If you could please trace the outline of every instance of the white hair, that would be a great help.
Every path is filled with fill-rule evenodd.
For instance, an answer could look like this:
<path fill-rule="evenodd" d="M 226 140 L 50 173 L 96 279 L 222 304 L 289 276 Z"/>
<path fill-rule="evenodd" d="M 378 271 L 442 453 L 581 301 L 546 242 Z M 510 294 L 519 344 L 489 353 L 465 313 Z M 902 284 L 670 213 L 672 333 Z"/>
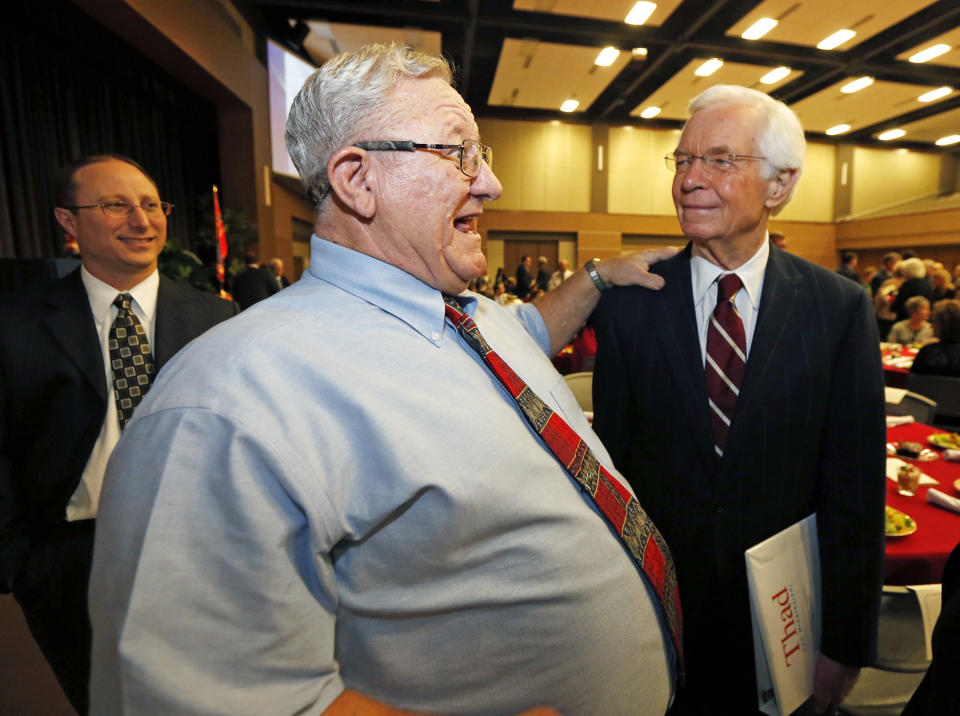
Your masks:
<path fill-rule="evenodd" d="M 286 146 L 309 197 L 318 203 L 330 188 L 325 166 L 335 151 L 360 139 L 360 133 L 375 131 L 378 122 L 382 121 L 395 86 L 401 78 L 438 78 L 452 84 L 452 70 L 445 59 L 417 51 L 409 47 L 394 43 L 389 45 L 373 44 L 333 57 L 308 78 L 292 103 L 286 126 Z"/>
<path fill-rule="evenodd" d="M 756 111 L 758 126 L 757 146 L 770 168 L 770 179 L 783 171 L 795 171 L 798 179 L 803 169 L 805 159 L 806 145 L 803 128 L 795 113 L 785 104 L 760 91 L 738 85 L 715 85 L 703 91 L 690 102 L 688 110 L 691 117 L 700 111 L 714 107 L 727 106 L 746 107 Z M 793 192 L 792 188 L 790 194 L 771 212 L 776 214 L 790 201 Z"/>
<path fill-rule="evenodd" d="M 927 272 L 922 260 L 918 258 L 909 258 L 900 262 L 896 267 L 902 277 L 909 279 L 914 278 L 924 278 Z"/>

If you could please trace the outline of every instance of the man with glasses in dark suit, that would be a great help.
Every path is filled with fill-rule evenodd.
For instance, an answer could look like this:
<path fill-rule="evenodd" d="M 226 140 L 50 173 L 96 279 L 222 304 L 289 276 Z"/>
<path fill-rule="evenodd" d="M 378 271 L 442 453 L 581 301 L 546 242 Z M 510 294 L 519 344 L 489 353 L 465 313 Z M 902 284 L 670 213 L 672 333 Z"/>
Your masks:
<path fill-rule="evenodd" d="M 63 168 L 58 175 L 56 219 L 65 231 L 77 239 L 82 255 L 82 267 L 62 279 L 1 297 L 0 306 L 0 590 L 14 593 L 32 633 L 73 706 L 82 714 L 87 710 L 91 639 L 87 608 L 87 588 L 100 490 L 107 462 L 129 415 L 149 388 L 154 374 L 184 345 L 211 326 L 238 312 L 235 305 L 158 275 L 157 261 L 166 241 L 167 217 L 173 206 L 160 200 L 156 184 L 135 161 L 119 155 L 88 156 Z"/>

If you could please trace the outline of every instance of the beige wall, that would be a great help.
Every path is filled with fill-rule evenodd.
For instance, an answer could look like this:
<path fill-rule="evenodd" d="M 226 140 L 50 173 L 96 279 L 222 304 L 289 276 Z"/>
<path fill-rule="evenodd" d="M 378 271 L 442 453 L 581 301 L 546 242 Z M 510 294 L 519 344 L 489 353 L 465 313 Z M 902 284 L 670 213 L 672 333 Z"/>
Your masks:
<path fill-rule="evenodd" d="M 491 208 L 506 210 L 566 211 L 589 211 L 590 203 L 591 143 L 591 129 L 588 125 L 559 124 L 489 119 L 480 119 L 478 123 L 483 141 L 494 147 L 493 167 L 504 188 L 503 198 L 490 204 Z"/>
<path fill-rule="evenodd" d="M 619 127 L 610 129 L 609 140 L 607 183 L 608 211 L 614 213 L 656 214 L 669 215 L 675 213 L 671 193 L 673 174 L 666 168 L 664 157 L 675 150 L 679 137 L 679 130 L 650 130 Z"/>
<path fill-rule="evenodd" d="M 804 169 L 790 202 L 776 218 L 782 221 L 798 221 L 829 222 L 833 221 L 834 201 L 834 178 L 836 159 L 835 146 L 826 144 L 808 143 Z"/>
<path fill-rule="evenodd" d="M 888 208 L 937 193 L 940 179 L 940 154 L 931 152 L 916 152 L 903 149 L 891 150 L 857 147 L 854 151 L 851 210 L 852 218 L 858 218 L 871 212 Z"/>

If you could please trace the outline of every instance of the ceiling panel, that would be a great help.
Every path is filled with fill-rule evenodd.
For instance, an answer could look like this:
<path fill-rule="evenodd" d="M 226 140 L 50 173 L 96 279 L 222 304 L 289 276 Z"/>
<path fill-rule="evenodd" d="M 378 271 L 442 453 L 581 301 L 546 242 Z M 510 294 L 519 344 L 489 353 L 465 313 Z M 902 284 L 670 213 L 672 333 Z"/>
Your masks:
<path fill-rule="evenodd" d="M 914 54 L 929 47 L 939 44 L 945 44 L 952 48 L 950 51 L 929 61 L 932 64 L 956 67 L 960 67 L 960 29 L 954 29 L 911 48 L 897 56 L 897 59 L 906 60 Z M 958 84 L 960 84 L 960 77 L 958 77 Z"/>
<path fill-rule="evenodd" d="M 608 21 L 623 22 L 627 15 L 636 3 L 636 0 L 514 0 L 513 6 L 515 10 L 545 12 L 573 16 L 586 17 Z M 644 24 L 648 26 L 659 26 L 680 4 L 682 0 L 657 0 L 655 10 Z"/>
<path fill-rule="evenodd" d="M 927 86 L 878 81 L 863 90 L 850 94 L 841 93 L 841 87 L 850 80 L 846 79 L 791 106 L 807 131 L 823 132 L 830 127 L 841 124 L 849 124 L 852 131 L 881 122 L 887 117 L 900 115 L 920 108 L 924 105 L 918 101 L 918 97 L 934 88 Z"/>
<path fill-rule="evenodd" d="M 726 34 L 737 37 L 759 19 L 766 17 L 778 20 L 778 25 L 762 38 L 767 41 L 784 42 L 811 47 L 840 29 L 850 29 L 858 34 L 842 45 L 840 49 L 848 49 L 875 34 L 897 23 L 932 3 L 928 0 L 903 0 L 899 2 L 879 2 L 875 0 L 846 0 L 839 2 L 780 0 L 764 0 L 741 20 L 732 26 Z"/>
<path fill-rule="evenodd" d="M 488 101 L 492 105 L 514 106 L 557 111 L 565 100 L 573 98 L 580 102 L 579 110 L 586 110 L 610 82 L 630 60 L 630 52 L 622 52 L 610 67 L 599 67 L 593 64 L 598 54 L 597 48 L 508 39 L 504 42 Z M 558 71 L 563 75 L 558 79 Z"/>
<path fill-rule="evenodd" d="M 951 135 L 960 135 L 960 107 L 919 121 L 899 125 L 899 128 L 903 129 L 908 133 L 903 139 L 925 142 L 934 142 L 943 137 Z"/>
<path fill-rule="evenodd" d="M 773 68 L 769 67 L 737 63 L 725 63 L 719 70 L 707 77 L 698 77 L 694 71 L 703 64 L 705 58 L 692 61 L 654 93 L 639 104 L 630 112 L 631 116 L 638 116 L 649 105 L 661 107 L 661 112 L 656 118 L 683 120 L 687 115 L 687 107 L 691 99 L 709 87 L 719 84 L 736 84 L 754 88 L 768 93 L 801 75 L 800 71 L 792 71 L 790 75 L 772 85 L 763 85 L 759 80 Z"/>

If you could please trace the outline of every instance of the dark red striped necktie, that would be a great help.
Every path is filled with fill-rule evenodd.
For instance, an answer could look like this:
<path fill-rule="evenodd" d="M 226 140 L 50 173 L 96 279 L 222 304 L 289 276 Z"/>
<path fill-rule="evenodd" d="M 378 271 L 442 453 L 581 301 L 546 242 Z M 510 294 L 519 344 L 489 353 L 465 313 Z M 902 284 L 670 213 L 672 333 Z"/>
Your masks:
<path fill-rule="evenodd" d="M 444 296 L 446 315 L 470 347 L 481 356 L 485 364 L 516 402 L 525 418 L 567 471 L 590 496 L 619 537 L 638 568 L 651 584 L 657 596 L 677 653 L 678 672 L 682 675 L 682 616 L 675 567 L 665 540 L 634 496 L 608 471 L 603 467 L 583 440 L 561 417 L 530 389 L 487 343 L 474 322 L 454 297 Z"/>
<path fill-rule="evenodd" d="M 734 303 L 734 298 L 743 285 L 740 278 L 732 273 L 719 277 L 716 307 L 711 317 L 707 333 L 705 370 L 708 400 L 713 428 L 715 451 L 718 458 L 722 458 L 729 428 L 735 413 L 735 408 L 746 367 L 746 341 L 743 323 Z"/>

